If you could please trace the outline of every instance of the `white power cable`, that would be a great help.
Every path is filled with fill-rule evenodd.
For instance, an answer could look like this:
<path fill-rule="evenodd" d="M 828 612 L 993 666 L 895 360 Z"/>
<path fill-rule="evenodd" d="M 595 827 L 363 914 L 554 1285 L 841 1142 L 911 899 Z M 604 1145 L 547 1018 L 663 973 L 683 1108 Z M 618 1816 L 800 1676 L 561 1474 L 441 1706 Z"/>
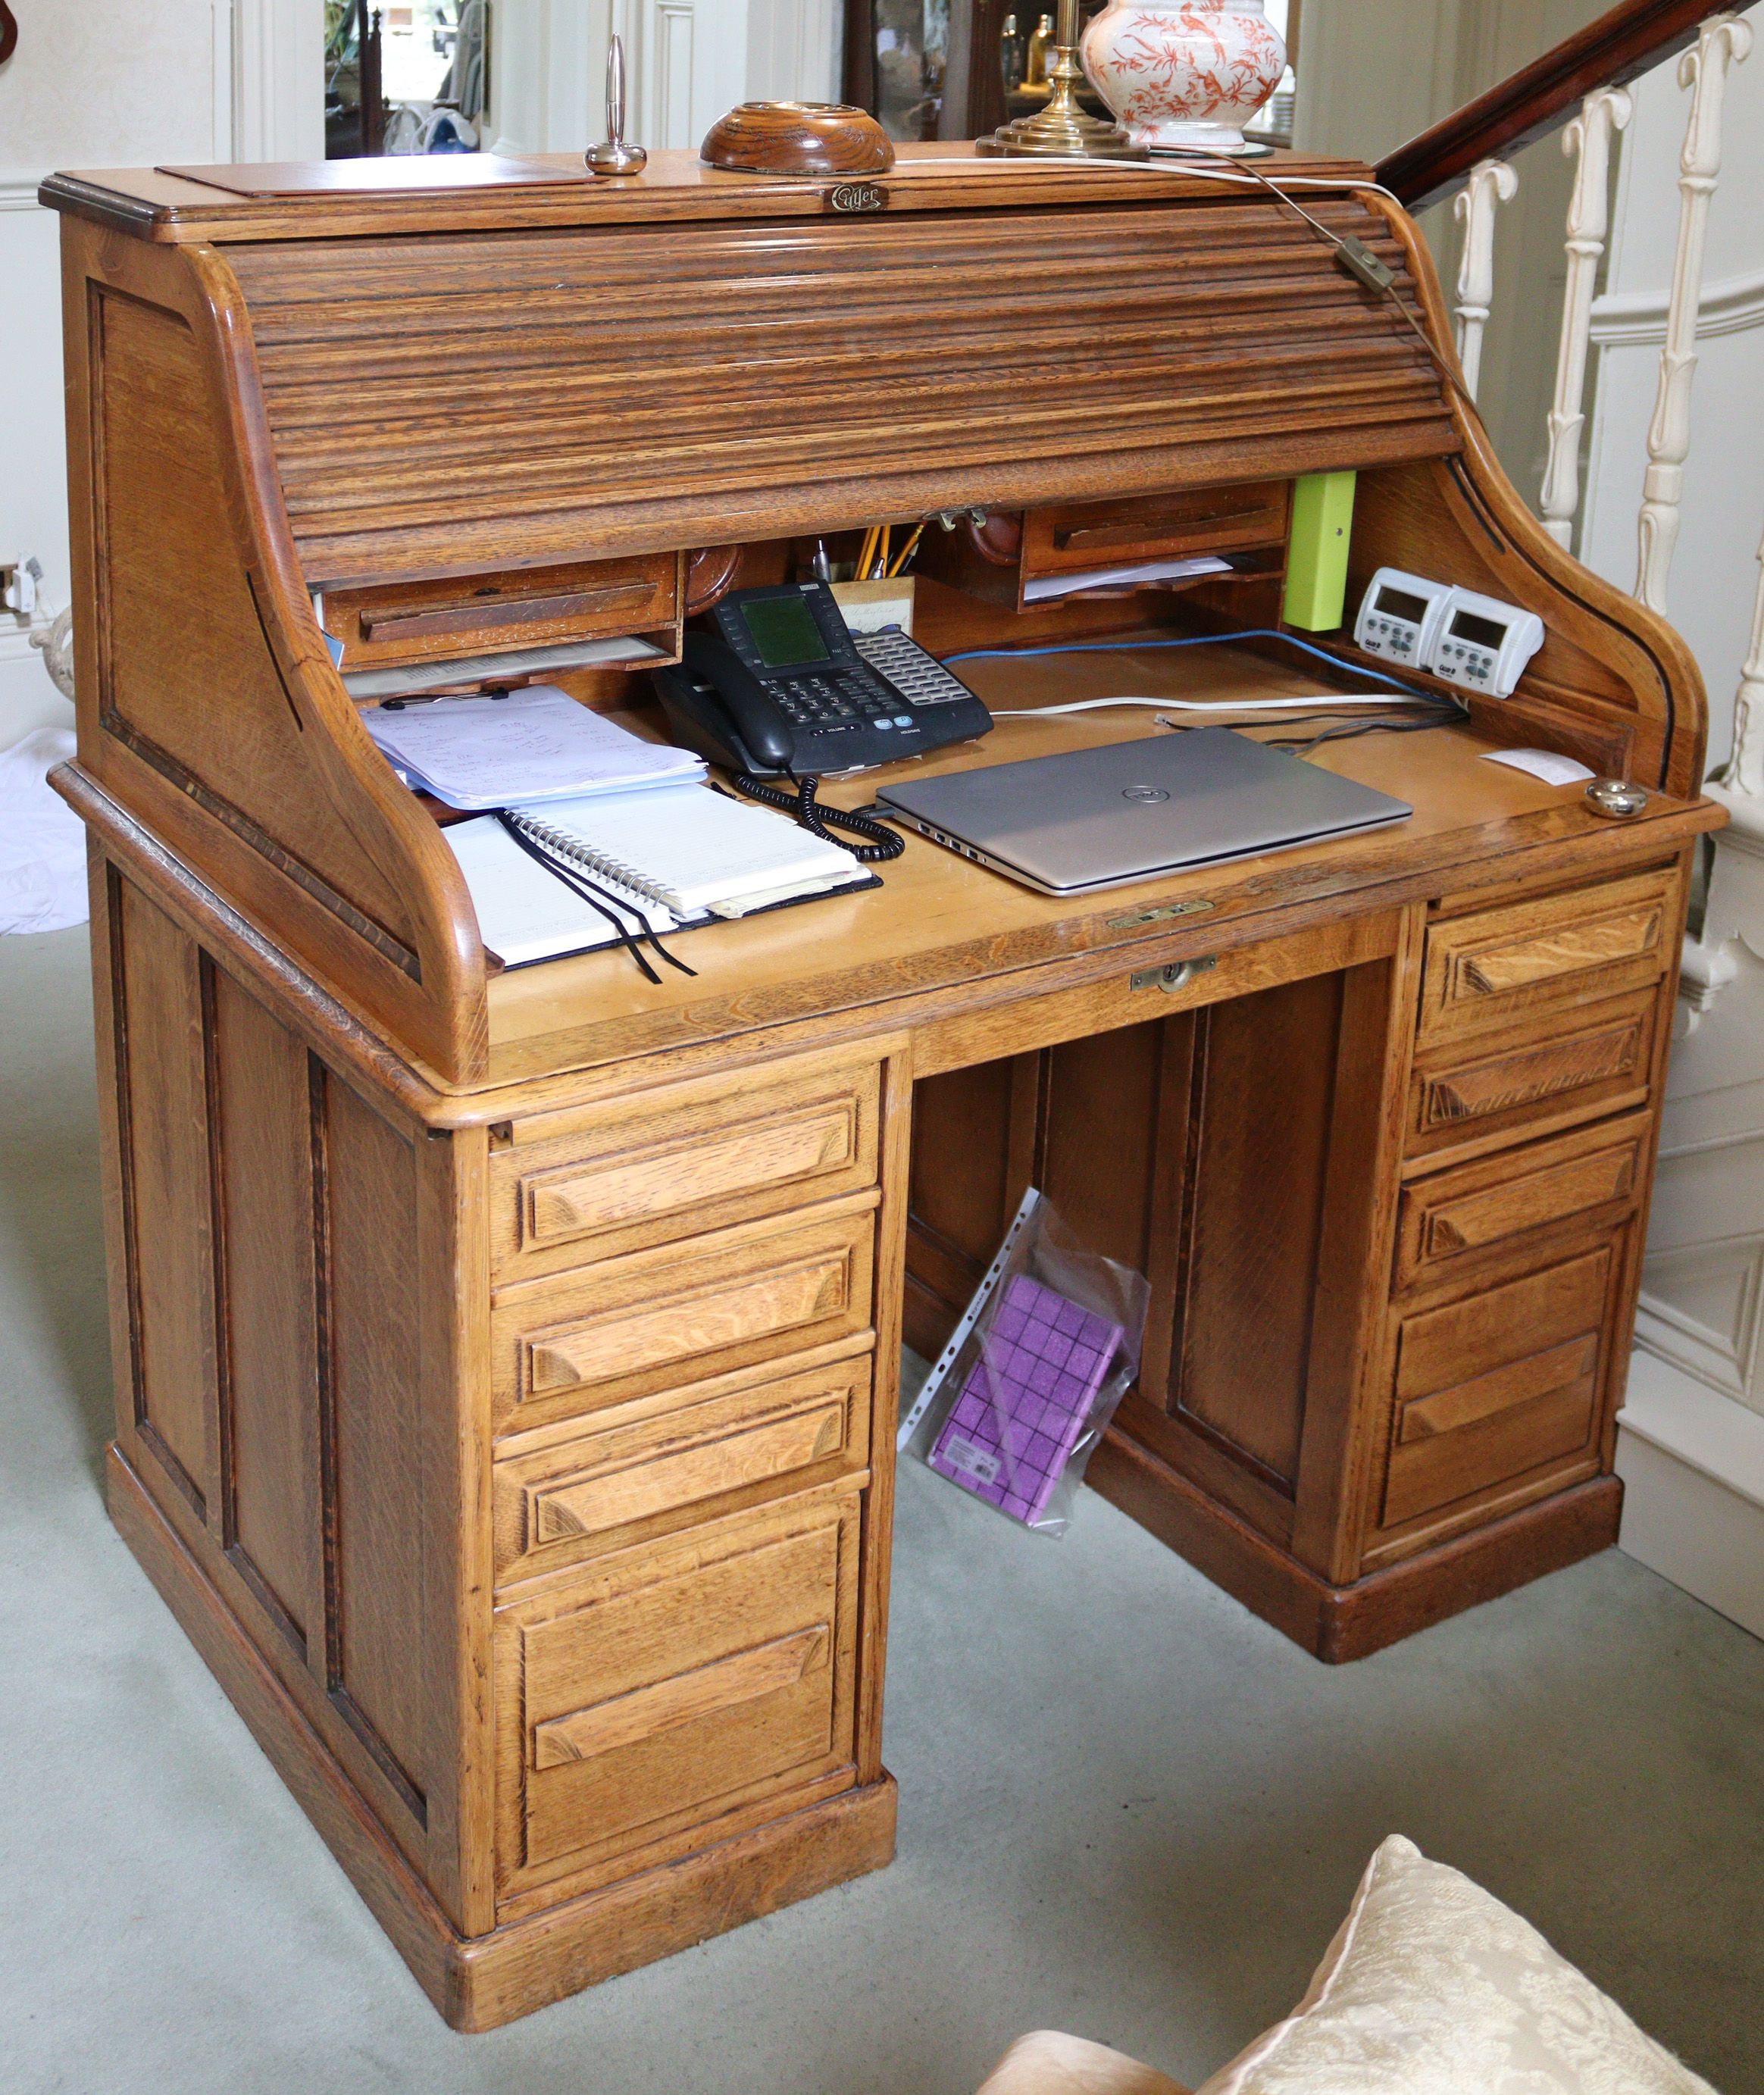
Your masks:
<path fill-rule="evenodd" d="M 1109 708 L 1128 707 L 1205 713 L 1239 714 L 1321 707 L 1327 711 L 1343 706 L 1400 707 L 1406 704 L 1433 703 L 1426 694 L 1416 694 L 1412 699 L 1399 694 L 1353 695 L 1325 693 L 1304 696 L 1225 701 L 1203 701 L 1135 696 L 1095 699 L 1034 708 L 1017 708 L 994 712 L 995 722 L 1016 719 L 1054 716 Z"/>

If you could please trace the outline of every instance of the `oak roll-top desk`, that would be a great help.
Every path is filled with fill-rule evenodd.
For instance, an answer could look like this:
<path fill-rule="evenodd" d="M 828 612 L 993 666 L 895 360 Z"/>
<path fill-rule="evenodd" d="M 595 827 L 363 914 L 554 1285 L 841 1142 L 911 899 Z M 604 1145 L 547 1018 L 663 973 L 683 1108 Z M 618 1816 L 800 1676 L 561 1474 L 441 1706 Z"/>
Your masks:
<path fill-rule="evenodd" d="M 1089 1472 L 1095 1486 L 1319 1657 L 1351 1658 L 1614 1540 L 1621 1487 L 1611 1471 L 1692 845 L 1719 812 L 1699 799 L 1705 703 L 1683 643 L 1541 533 L 1413 333 L 1268 194 L 1159 170 L 980 163 L 946 147 L 898 167 L 857 216 L 824 183 L 721 175 L 661 154 L 641 181 L 596 185 L 571 164 L 429 163 L 444 194 L 360 189 L 324 168 L 60 176 L 79 699 L 79 760 L 57 782 L 89 824 L 116 1416 L 109 1502 L 121 1531 L 438 2007 L 480 2028 L 888 1860 L 895 1792 L 880 1758 L 898 1351 L 940 1344 L 1028 1183 L 1153 1286 L 1143 1374 Z M 1383 562 L 1457 580 L 1541 613 L 1548 638 L 1509 702 L 1473 700 L 1470 726 L 1335 744 L 1314 759 L 1413 802 L 1396 828 L 1061 904 L 915 839 L 875 891 L 692 934 L 694 979 L 651 986 L 616 952 L 490 974 L 467 893 L 433 819 L 374 751 L 342 673 L 635 635 L 673 653 L 684 618 L 731 580 L 784 579 L 812 537 L 980 507 L 987 529 L 927 534 L 917 630 L 932 648 L 1261 629 L 1278 623 L 1294 476 L 1357 469 L 1349 601 Z M 967 664 L 995 712 L 1088 695 L 1304 693 L 1326 673 L 1261 643 Z M 1448 341 L 1439 290 L 1411 223 L 1351 165 L 1283 158 L 1313 211 L 1374 246 L 1435 343 Z M 1116 560 L 1224 548 L 1230 575 L 1164 591 L 1019 608 L 1028 577 Z M 1653 791 L 1644 815 L 1618 824 L 1480 754 L 1514 743 L 1560 749 Z M 1144 712 L 1017 721 L 926 763 L 964 764 L 1158 731 Z M 583 701 L 645 718 L 642 676 L 603 665 L 568 679 Z"/>

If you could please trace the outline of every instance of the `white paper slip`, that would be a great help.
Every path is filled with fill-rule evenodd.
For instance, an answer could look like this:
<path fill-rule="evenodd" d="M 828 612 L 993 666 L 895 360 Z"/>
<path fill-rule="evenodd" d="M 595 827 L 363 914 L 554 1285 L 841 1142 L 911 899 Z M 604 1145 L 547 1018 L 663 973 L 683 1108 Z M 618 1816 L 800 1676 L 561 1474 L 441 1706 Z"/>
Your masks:
<path fill-rule="evenodd" d="M 496 698 L 443 699 L 395 710 L 379 709 L 362 715 L 370 735 L 407 782 L 425 788 L 453 808 L 487 808 L 692 782 L 705 776 L 705 765 L 694 752 L 645 741 L 574 700 L 556 686 L 541 685 Z"/>
<path fill-rule="evenodd" d="M 1560 786 L 1592 779 L 1596 774 L 1588 768 L 1570 757 L 1541 750 L 1524 748 L 1484 753 L 1485 759 L 1529 773 L 1551 785 Z"/>
<path fill-rule="evenodd" d="M 493 815 L 446 826 L 442 832 L 460 865 L 473 899 L 483 944 L 511 966 L 616 943 L 621 935 L 610 922 L 522 848 Z M 679 926 L 673 912 L 628 893 L 618 906 L 608 900 L 625 930 L 639 935 L 645 930 L 666 933 Z M 610 897 L 621 891 L 601 881 Z"/>
<path fill-rule="evenodd" d="M 688 786 L 673 792 L 590 797 L 513 808 L 538 839 L 567 854 L 596 876 L 618 881 L 633 892 L 664 903 L 677 914 L 736 913 L 765 896 L 773 899 L 869 878 L 852 852 L 813 836 L 783 816 L 733 799 L 705 786 Z"/>
<path fill-rule="evenodd" d="M 1230 572 L 1230 562 L 1216 555 L 1199 555 L 1143 561 L 1126 565 L 1031 578 L 1023 586 L 1025 603 L 1051 600 L 1083 590 L 1130 586 L 1136 582 L 1179 579 Z"/>

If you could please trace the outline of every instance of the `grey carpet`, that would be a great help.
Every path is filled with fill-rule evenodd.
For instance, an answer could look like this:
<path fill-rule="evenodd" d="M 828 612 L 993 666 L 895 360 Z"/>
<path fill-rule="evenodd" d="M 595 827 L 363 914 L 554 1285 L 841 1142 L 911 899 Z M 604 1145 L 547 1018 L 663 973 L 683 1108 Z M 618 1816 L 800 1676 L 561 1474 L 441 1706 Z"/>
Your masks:
<path fill-rule="evenodd" d="M 1061 1543 L 1021 1533 L 920 1468 L 901 1478 L 886 1749 L 903 1793 L 899 1855 L 892 1868 L 482 2037 L 455 2036 L 433 2013 L 106 1522 L 98 1482 L 110 1404 L 85 934 L 0 939 L 0 1546 L 4 1551 L 0 1727 L 0 2085 L 9 2090 L 297 2095 L 374 2090 L 669 2095 L 961 2095 L 1022 2029 L 1052 2024 L 1114 2044 L 1194 2083 L 1296 2000 L 1376 1841 L 1396 1830 L 1487 1884 L 1728 2095 L 1764 2091 L 1764 1647 L 1614 1551 L 1346 1670 L 1314 1663 L 1089 1493 Z"/>

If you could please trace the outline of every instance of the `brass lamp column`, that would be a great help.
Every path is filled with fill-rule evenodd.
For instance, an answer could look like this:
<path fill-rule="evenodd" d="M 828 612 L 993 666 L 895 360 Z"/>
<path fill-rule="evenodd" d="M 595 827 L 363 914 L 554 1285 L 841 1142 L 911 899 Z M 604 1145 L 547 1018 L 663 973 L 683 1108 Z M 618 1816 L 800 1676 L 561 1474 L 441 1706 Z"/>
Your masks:
<path fill-rule="evenodd" d="M 1148 150 L 1133 143 L 1122 125 L 1090 116 L 1075 102 L 1075 85 L 1082 76 L 1078 58 L 1078 0 L 1059 0 L 1056 30 L 1057 46 L 1048 67 L 1049 98 L 1042 110 L 999 128 L 991 137 L 975 142 L 978 154 L 1062 158 L 1091 157 L 1115 160 L 1149 159 Z"/>

